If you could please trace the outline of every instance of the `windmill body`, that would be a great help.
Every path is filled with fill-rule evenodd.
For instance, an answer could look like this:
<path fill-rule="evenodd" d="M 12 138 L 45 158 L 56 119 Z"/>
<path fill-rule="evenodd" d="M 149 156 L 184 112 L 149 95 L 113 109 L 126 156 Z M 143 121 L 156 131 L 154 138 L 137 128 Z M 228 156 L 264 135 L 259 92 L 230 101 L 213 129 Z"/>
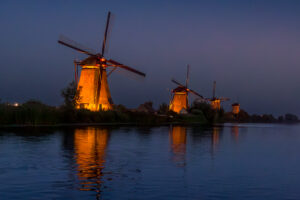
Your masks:
<path fill-rule="evenodd" d="M 110 74 L 117 68 L 121 68 L 129 71 L 138 75 L 145 77 L 145 74 L 111 59 L 106 59 L 104 56 L 106 44 L 106 40 L 109 26 L 110 16 L 110 11 L 108 14 L 102 49 L 102 53 L 93 53 L 89 50 L 85 50 L 84 48 L 78 47 L 78 43 L 76 43 L 68 39 L 69 40 L 61 39 L 57 42 L 82 53 L 89 55 L 89 57 L 79 62 L 75 62 L 75 79 L 77 83 L 77 65 L 81 66 L 81 73 L 79 81 L 77 85 L 76 104 L 76 109 L 87 109 L 92 111 L 105 110 L 109 110 L 113 109 L 113 104 L 111 96 L 109 89 L 107 78 L 108 77 L 107 70 L 108 67 L 113 67 L 109 73 Z"/>
<path fill-rule="evenodd" d="M 216 110 L 220 110 L 221 106 L 221 100 L 217 98 L 213 99 L 212 98 L 210 102 L 212 109 Z"/>
<path fill-rule="evenodd" d="M 106 69 L 100 70 L 100 66 L 95 66 L 83 65 L 82 67 L 81 74 L 77 88 L 77 94 L 79 97 L 76 103 L 78 109 L 87 109 L 92 111 L 103 110 L 110 110 L 113 108 L 113 104 L 108 85 L 107 78 L 107 74 Z"/>
<path fill-rule="evenodd" d="M 99 109 L 104 110 L 111 110 L 113 107 L 113 103 L 110 92 L 107 80 L 107 73 L 105 69 L 103 71 L 102 69 L 101 78 L 100 89 L 98 101 L 99 107 Z"/>
<path fill-rule="evenodd" d="M 82 108 L 94 111 L 101 110 L 110 110 L 113 108 L 113 104 L 108 85 L 106 68 L 102 67 L 100 62 L 96 59 L 92 57 L 88 57 L 88 58 L 78 63 L 82 68 L 80 77 L 77 88 L 77 94 L 79 98 L 76 103 L 78 109 Z"/>
<path fill-rule="evenodd" d="M 94 66 L 83 66 L 81 71 L 81 75 L 77 87 L 77 94 L 79 97 L 76 103 L 77 108 L 86 109 L 93 111 L 99 110 L 98 109 L 97 96 L 98 88 L 100 77 L 100 71 L 98 67 Z"/>
<path fill-rule="evenodd" d="M 239 114 L 240 110 L 240 104 L 238 103 L 233 103 L 232 106 L 232 113 L 236 115 Z"/>
<path fill-rule="evenodd" d="M 188 88 L 189 74 L 189 64 L 187 67 L 187 75 L 186 84 L 184 85 L 173 79 L 172 78 L 172 82 L 173 82 L 179 86 L 171 91 L 173 95 L 169 105 L 169 110 L 179 113 L 183 110 L 187 110 L 189 105 L 188 102 L 188 96 L 189 92 L 203 99 L 202 95 L 201 95 L 194 91 Z"/>
<path fill-rule="evenodd" d="M 180 86 L 176 88 L 172 91 L 173 93 L 173 97 L 170 103 L 169 109 L 177 113 L 181 113 L 179 112 L 183 109 L 187 110 L 188 108 L 188 94 L 187 90 L 183 87 Z"/>

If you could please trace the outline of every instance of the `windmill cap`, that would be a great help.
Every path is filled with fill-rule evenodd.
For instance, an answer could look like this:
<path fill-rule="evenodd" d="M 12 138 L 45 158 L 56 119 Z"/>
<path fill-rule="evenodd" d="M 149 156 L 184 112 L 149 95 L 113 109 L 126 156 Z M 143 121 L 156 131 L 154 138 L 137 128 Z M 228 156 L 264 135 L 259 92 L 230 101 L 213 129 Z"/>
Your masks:
<path fill-rule="evenodd" d="M 95 66 L 100 64 L 99 59 L 98 59 L 94 57 L 91 56 L 87 58 L 80 62 L 80 65 L 94 65 Z"/>
<path fill-rule="evenodd" d="M 185 92 L 188 90 L 184 87 L 180 86 L 174 89 L 173 88 L 173 92 Z"/>

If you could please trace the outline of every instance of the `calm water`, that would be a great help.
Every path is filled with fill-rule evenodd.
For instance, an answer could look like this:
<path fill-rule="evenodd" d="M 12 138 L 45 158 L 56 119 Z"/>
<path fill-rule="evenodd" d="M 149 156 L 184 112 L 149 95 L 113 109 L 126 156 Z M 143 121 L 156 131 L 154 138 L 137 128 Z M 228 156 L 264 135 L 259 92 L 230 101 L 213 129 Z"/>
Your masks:
<path fill-rule="evenodd" d="M 300 199 L 300 125 L 251 125 L 227 125 L 223 127 L 208 128 L 172 126 L 150 128 L 140 127 L 107 128 L 103 127 L 69 128 L 56 130 L 42 129 L 20 129 L 0 131 L 0 199 L 137 199 L 256 199 Z"/>

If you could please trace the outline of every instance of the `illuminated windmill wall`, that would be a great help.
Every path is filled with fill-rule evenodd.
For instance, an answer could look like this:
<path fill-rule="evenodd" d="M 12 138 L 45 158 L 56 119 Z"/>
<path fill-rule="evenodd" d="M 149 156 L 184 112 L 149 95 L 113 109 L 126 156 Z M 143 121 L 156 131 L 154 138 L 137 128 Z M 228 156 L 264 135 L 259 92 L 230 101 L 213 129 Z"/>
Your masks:
<path fill-rule="evenodd" d="M 102 49 L 101 53 L 94 53 L 90 50 L 86 50 L 86 48 L 82 48 L 78 44 L 71 40 L 66 38 L 62 38 L 57 41 L 61 44 L 85 54 L 89 56 L 89 57 L 79 62 L 75 61 L 75 80 L 77 84 L 77 73 L 78 65 L 82 67 L 81 72 L 80 79 L 77 88 L 76 109 L 87 109 L 92 111 L 105 110 L 111 110 L 113 107 L 113 103 L 109 89 L 107 78 L 116 68 L 121 68 L 127 70 L 140 76 L 145 77 L 145 74 L 134 69 L 130 67 L 124 65 L 111 59 L 106 59 L 104 56 L 105 52 L 106 42 L 110 19 L 110 11 L 108 14 L 105 31 Z M 111 71 L 107 74 L 107 67 L 112 67 Z"/>
<path fill-rule="evenodd" d="M 180 87 L 180 86 L 172 90 L 173 96 L 173 98 L 171 102 L 170 103 L 169 109 L 177 113 L 178 113 L 183 109 L 187 110 L 188 106 L 188 95 L 186 89 L 184 87 Z"/>
<path fill-rule="evenodd" d="M 236 115 L 239 114 L 240 110 L 240 104 L 239 103 L 236 103 L 232 104 L 232 113 Z"/>

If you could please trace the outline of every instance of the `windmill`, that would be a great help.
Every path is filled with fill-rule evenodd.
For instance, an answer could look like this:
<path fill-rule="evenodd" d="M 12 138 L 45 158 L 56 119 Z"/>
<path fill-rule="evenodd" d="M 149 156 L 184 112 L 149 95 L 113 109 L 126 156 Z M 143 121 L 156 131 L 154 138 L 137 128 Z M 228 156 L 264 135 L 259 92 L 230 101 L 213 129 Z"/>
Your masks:
<path fill-rule="evenodd" d="M 203 96 L 192 90 L 188 88 L 189 76 L 189 64 L 187 67 L 187 76 L 185 86 L 174 79 L 171 81 L 178 85 L 178 87 L 172 90 L 172 98 L 169 107 L 169 109 L 177 113 L 181 113 L 179 112 L 183 109 L 187 110 L 188 106 L 189 106 L 188 101 L 188 93 L 191 93 L 203 99 Z"/>
<path fill-rule="evenodd" d="M 118 68 L 122 68 L 138 75 L 143 77 L 147 76 L 144 73 L 122 64 L 114 60 L 105 58 L 104 56 L 105 52 L 107 37 L 109 26 L 111 13 L 109 11 L 108 13 L 101 53 L 95 53 L 92 51 L 82 47 L 77 43 L 69 39 L 65 38 L 59 38 L 58 43 L 73 49 L 81 53 L 88 55 L 89 57 L 81 61 L 74 61 L 75 67 L 75 80 L 77 84 L 77 93 L 78 99 L 76 108 L 78 109 L 82 108 L 87 109 L 92 111 L 105 110 L 110 110 L 113 108 L 113 104 L 107 80 L 107 78 L 112 72 Z M 80 77 L 78 83 L 78 66 L 81 66 L 81 72 Z M 107 75 L 107 70 L 108 66 L 112 68 Z"/>
<path fill-rule="evenodd" d="M 231 111 L 233 115 L 234 113 L 235 117 L 237 115 L 240 113 L 240 104 L 238 100 L 238 96 L 237 98 L 237 102 L 236 100 L 231 106 L 232 106 L 232 111 Z"/>
<path fill-rule="evenodd" d="M 237 101 L 236 103 L 233 103 L 232 106 L 232 112 L 234 115 L 238 115 L 240 111 L 240 105 Z"/>
<path fill-rule="evenodd" d="M 205 100 L 208 100 L 210 102 L 212 109 L 216 110 L 220 110 L 221 106 L 221 104 L 220 106 L 221 102 L 230 100 L 229 98 L 223 97 L 216 97 L 215 93 L 216 89 L 216 81 L 214 81 L 213 86 L 213 94 L 212 98 L 208 99 Z"/>

